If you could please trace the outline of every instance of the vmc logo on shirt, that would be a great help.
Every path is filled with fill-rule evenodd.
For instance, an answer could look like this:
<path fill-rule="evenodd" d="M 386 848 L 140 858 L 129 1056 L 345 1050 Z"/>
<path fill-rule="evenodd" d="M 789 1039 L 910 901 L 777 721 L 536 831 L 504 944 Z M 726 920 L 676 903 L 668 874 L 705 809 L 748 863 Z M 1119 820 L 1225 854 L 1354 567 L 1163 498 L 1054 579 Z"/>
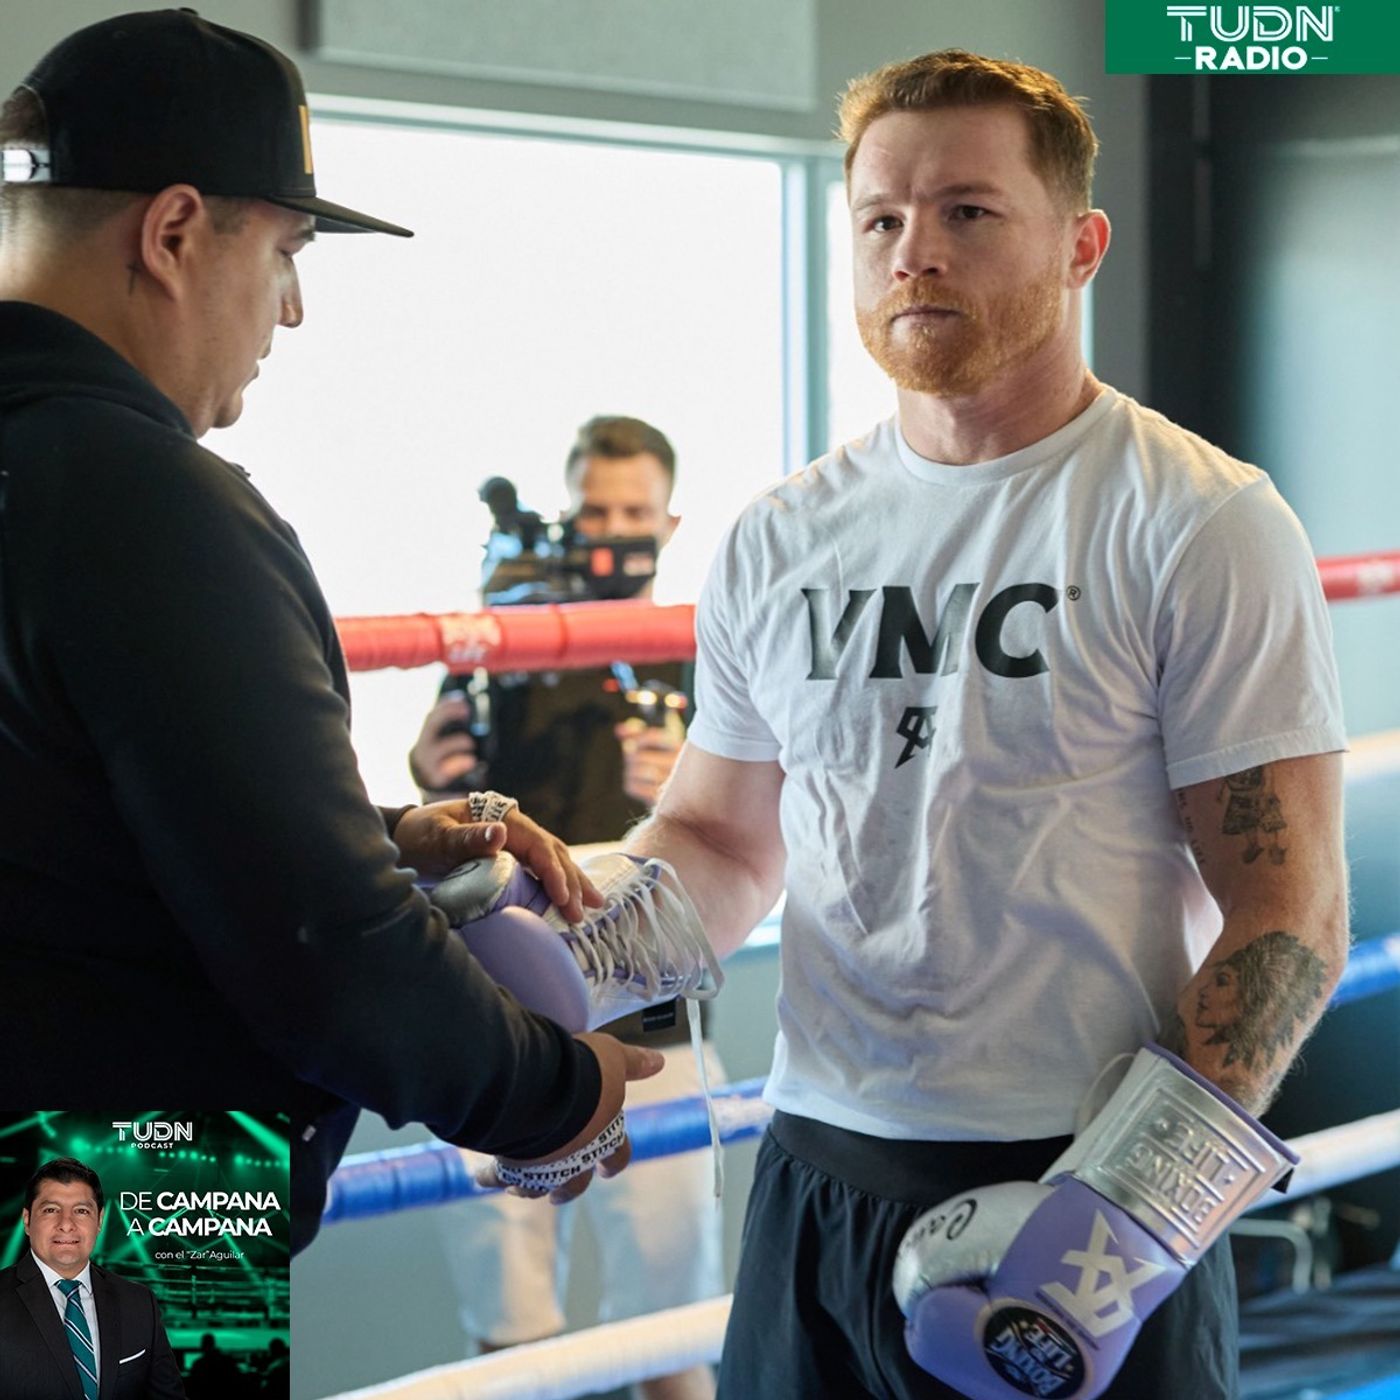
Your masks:
<path fill-rule="evenodd" d="M 1400 6 L 1393 0 L 1346 0 L 1342 3 L 1301 4 L 1181 4 L 1160 0 L 1106 0 L 1106 71 L 1126 73 L 1355 73 L 1400 72 Z"/>
<path fill-rule="evenodd" d="M 910 585 L 884 585 L 876 628 L 865 630 L 870 653 L 858 663 L 861 672 L 869 660 L 869 680 L 904 680 L 906 657 L 915 676 L 949 675 L 959 670 L 973 601 L 980 583 L 962 582 L 953 586 L 929 634 Z M 1004 586 L 983 606 L 975 626 L 973 651 L 984 669 L 995 676 L 1021 680 L 1049 672 L 1049 662 L 1039 647 L 1017 654 L 1008 653 L 1002 639 L 1010 614 L 1023 604 L 1034 604 L 1047 616 L 1058 606 L 1062 591 L 1048 583 L 1034 582 Z M 873 588 L 835 590 L 828 587 L 802 587 L 801 592 L 807 607 L 811 656 L 807 681 L 833 681 L 859 622 L 877 591 Z M 894 729 L 903 746 L 894 764 L 897 769 L 931 747 L 935 732 L 936 705 L 907 706 Z M 1081 597 L 1081 590 L 1074 585 L 1063 591 L 1072 601 Z"/>

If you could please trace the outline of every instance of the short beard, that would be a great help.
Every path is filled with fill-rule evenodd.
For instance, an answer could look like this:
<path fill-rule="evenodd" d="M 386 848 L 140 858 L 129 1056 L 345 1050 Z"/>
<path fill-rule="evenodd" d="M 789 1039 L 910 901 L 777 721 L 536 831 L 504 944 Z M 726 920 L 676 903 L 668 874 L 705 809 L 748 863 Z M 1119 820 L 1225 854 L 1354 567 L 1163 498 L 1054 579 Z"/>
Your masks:
<path fill-rule="evenodd" d="M 944 289 L 935 278 L 917 278 L 888 293 L 873 309 L 856 309 L 861 340 L 874 360 L 900 389 L 948 398 L 971 395 L 1026 361 L 1047 343 L 1058 327 L 1063 284 L 1059 267 L 1048 265 L 1042 273 L 1012 293 L 1001 296 L 980 310 Z M 934 327 L 904 322 L 897 335 L 894 318 L 906 308 L 926 304 L 960 313 L 955 320 Z"/>

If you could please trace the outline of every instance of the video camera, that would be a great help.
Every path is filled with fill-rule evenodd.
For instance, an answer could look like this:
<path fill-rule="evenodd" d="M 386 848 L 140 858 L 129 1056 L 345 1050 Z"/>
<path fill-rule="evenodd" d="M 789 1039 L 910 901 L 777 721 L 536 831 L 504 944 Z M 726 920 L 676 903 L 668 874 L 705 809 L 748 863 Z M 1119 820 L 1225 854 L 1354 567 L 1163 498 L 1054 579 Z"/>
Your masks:
<path fill-rule="evenodd" d="M 489 606 L 628 599 L 636 596 L 655 575 L 658 543 L 654 537 L 585 537 L 570 517 L 547 523 L 538 513 L 521 507 L 515 485 L 504 477 L 491 477 L 482 484 L 478 496 L 492 512 L 493 528 L 485 546 L 481 590 L 484 603 Z"/>
<path fill-rule="evenodd" d="M 492 530 L 484 547 L 481 592 L 485 606 L 520 605 L 634 598 L 655 575 L 658 541 L 651 537 L 584 537 L 569 517 L 547 523 L 540 514 L 521 506 L 515 484 L 499 475 L 483 482 L 477 494 L 492 514 Z M 468 722 L 451 722 L 439 731 L 440 736 L 466 732 L 474 738 L 479 762 L 450 787 L 464 793 L 484 787 L 501 739 L 495 705 L 501 694 L 530 683 L 531 677 L 514 674 L 492 677 L 480 670 L 468 676 L 448 675 L 444 680 L 440 695 L 460 693 L 472 714 Z M 617 682 L 633 710 L 649 724 L 662 724 L 668 711 L 684 705 L 686 698 L 655 681 L 641 687 L 632 675 L 630 683 Z"/>

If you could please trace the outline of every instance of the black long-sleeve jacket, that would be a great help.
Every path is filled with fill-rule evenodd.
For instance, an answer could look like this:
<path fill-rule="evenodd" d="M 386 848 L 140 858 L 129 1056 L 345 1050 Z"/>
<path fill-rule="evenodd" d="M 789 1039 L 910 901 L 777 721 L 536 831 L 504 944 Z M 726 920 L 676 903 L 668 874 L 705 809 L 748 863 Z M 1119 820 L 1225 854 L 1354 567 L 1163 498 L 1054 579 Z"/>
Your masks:
<path fill-rule="evenodd" d="M 0 1105 L 20 1109 L 142 1103 L 287 1111 L 293 1117 L 297 1241 L 314 1232 L 325 1175 L 338 1159 L 359 1105 L 493 1152 L 542 1156 L 577 1134 L 596 1108 L 601 1080 L 592 1052 L 498 991 L 413 885 L 364 790 L 349 739 L 346 671 L 329 611 L 298 541 L 242 473 L 196 443 L 181 412 L 117 352 L 70 320 L 32 305 L 0 301 Z"/>

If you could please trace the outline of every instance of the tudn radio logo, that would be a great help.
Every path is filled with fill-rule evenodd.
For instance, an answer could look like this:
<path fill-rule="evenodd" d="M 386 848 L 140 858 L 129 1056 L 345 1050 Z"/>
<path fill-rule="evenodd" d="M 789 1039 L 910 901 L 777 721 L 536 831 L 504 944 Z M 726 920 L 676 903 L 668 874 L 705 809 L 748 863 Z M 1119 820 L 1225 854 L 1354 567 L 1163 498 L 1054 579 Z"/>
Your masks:
<path fill-rule="evenodd" d="M 193 1124 L 188 1122 L 176 1123 L 159 1121 L 127 1122 L 113 1122 L 111 1126 L 117 1130 L 119 1142 L 127 1142 L 127 1130 L 131 1129 L 131 1137 L 135 1146 L 148 1150 L 170 1150 L 182 1142 L 193 1142 Z"/>
<path fill-rule="evenodd" d="M 1173 55 L 1177 62 L 1191 65 L 1195 72 L 1293 72 L 1327 61 L 1328 56 L 1306 46 L 1333 42 L 1338 4 L 1315 7 L 1261 4 L 1253 5 L 1167 5 L 1166 16 L 1178 22 L 1180 43 L 1191 45 L 1191 52 Z"/>

